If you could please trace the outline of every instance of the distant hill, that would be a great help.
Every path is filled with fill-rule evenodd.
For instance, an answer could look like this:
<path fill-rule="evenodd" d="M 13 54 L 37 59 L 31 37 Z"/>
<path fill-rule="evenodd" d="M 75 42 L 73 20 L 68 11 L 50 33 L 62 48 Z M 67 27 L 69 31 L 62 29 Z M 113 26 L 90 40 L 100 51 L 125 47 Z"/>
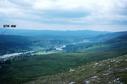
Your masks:
<path fill-rule="evenodd" d="M 31 41 L 26 37 L 22 36 L 12 35 L 0 35 L 0 55 L 9 53 L 20 52 L 24 50 L 30 50 L 30 46 L 32 45 Z"/>
<path fill-rule="evenodd" d="M 127 32 L 109 32 L 91 31 L 87 30 L 71 31 L 59 31 L 41 30 L 27 30 L 9 29 L 0 29 L 0 38 L 1 36 L 0 43 L 0 54 L 12 53 L 15 52 L 19 51 L 19 52 L 28 50 L 51 49 L 55 49 L 53 48 L 58 47 L 63 45 L 67 45 L 64 49 L 64 51 L 70 52 L 83 51 L 87 49 L 90 49 L 91 47 L 95 47 L 101 44 L 102 45 L 110 45 L 111 48 L 111 46 L 118 47 L 116 46 L 124 47 L 126 47 L 122 49 L 126 49 L 127 33 Z"/>
<path fill-rule="evenodd" d="M 23 30 L 13 29 L 15 30 L 11 29 L 0 29 L 0 38 L 1 36 L 0 43 L 0 54 L 4 54 L 8 53 L 19 52 L 29 50 L 47 49 L 48 49 L 61 46 L 63 45 L 70 44 L 72 43 L 81 41 L 85 39 L 92 40 L 96 38 L 98 36 L 107 34 L 107 32 L 90 31 L 57 31 L 41 30 Z"/>
<path fill-rule="evenodd" d="M 120 52 L 120 51 L 124 51 L 127 50 L 127 32 L 112 32 L 114 33 L 109 33 L 102 35 L 98 36 L 95 38 L 92 39 L 96 41 L 87 42 L 86 44 L 86 42 L 82 43 L 84 42 L 76 44 L 71 44 L 66 46 L 65 51 L 74 52 L 78 51 L 76 52 L 82 52 L 90 50 L 96 51 L 99 50 L 105 51 L 108 50 L 116 50 Z"/>
<path fill-rule="evenodd" d="M 56 36 L 62 36 L 60 37 L 65 36 L 63 37 L 67 36 L 68 37 L 73 36 L 77 37 L 78 36 L 93 37 L 104 34 L 108 33 L 110 32 L 104 32 L 96 31 L 86 30 L 82 30 L 68 31 L 64 31 L 50 30 L 27 30 L 13 29 L 0 29 L 0 34 L 11 35 L 15 35 L 30 36 L 46 36 L 44 35 L 49 36 L 53 36 L 51 35 Z"/>

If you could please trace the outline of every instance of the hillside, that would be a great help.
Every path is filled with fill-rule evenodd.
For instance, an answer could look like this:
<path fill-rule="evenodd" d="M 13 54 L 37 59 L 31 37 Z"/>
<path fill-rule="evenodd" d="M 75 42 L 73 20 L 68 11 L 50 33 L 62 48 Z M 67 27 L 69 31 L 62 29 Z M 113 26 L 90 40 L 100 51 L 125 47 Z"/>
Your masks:
<path fill-rule="evenodd" d="M 87 63 L 87 64 L 80 66 L 77 67 L 79 68 L 70 68 L 70 70 L 64 73 L 60 73 L 55 75 L 47 76 L 43 76 L 38 78 L 38 79 L 31 82 L 25 83 L 26 84 L 127 84 L 127 65 L 126 67 L 127 61 L 127 55 L 123 55 L 125 56 L 122 56 L 115 58 L 104 60 L 103 61 Z"/>
<path fill-rule="evenodd" d="M 33 45 L 32 44 L 28 37 L 23 36 L 11 35 L 0 35 L 0 55 L 11 53 L 20 52 L 26 50 L 31 50 L 31 47 L 29 47 Z"/>

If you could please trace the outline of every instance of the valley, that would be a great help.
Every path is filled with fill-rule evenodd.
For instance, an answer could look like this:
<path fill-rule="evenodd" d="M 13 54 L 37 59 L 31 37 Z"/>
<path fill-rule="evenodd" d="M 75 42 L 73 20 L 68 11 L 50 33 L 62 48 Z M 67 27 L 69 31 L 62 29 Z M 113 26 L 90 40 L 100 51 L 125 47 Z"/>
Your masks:
<path fill-rule="evenodd" d="M 126 67 L 127 61 L 126 62 L 127 57 L 127 32 L 111 32 L 89 31 L 36 31 L 29 30 L 31 31 L 17 30 L 7 30 L 5 34 L 1 34 L 0 37 L 1 37 L 0 42 L 0 83 L 3 84 L 126 84 L 127 74 L 127 65 Z"/>

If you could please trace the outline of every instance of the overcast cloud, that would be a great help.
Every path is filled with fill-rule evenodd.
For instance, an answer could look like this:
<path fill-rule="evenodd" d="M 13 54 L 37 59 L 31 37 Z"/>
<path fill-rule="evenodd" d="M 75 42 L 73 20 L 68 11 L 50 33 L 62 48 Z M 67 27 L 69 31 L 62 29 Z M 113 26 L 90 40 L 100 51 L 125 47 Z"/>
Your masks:
<path fill-rule="evenodd" d="M 17 28 L 30 29 L 40 29 L 59 30 L 88 30 L 88 29 L 92 30 L 111 31 L 126 31 L 127 29 L 127 0 L 0 0 L 0 24 L 16 24 L 17 26 Z"/>

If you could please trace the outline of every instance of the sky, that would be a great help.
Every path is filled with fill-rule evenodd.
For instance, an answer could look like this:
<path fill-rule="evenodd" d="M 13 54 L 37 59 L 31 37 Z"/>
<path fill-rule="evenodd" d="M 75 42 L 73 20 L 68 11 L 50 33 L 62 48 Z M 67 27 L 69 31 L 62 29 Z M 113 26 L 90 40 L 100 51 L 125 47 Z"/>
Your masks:
<path fill-rule="evenodd" d="M 127 31 L 127 0 L 0 0 L 0 27 L 5 24 L 15 24 L 18 26 L 15 28 L 20 29 L 34 29 L 41 30 L 39 29 L 46 30 L 88 30 L 107 31 Z"/>

